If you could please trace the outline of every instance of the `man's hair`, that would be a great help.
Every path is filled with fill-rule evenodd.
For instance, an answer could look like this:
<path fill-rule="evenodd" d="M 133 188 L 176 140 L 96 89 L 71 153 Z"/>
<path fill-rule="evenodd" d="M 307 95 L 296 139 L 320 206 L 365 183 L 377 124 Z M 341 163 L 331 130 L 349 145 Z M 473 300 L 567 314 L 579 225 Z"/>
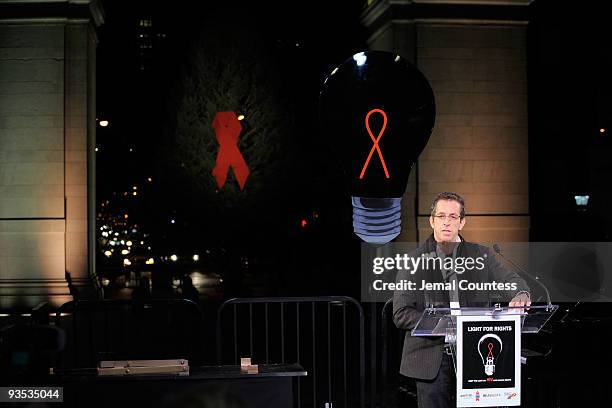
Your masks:
<path fill-rule="evenodd" d="M 459 195 L 455 193 L 451 192 L 442 192 L 437 194 L 431 206 L 431 216 L 435 215 L 437 203 L 441 200 L 449 200 L 458 202 L 460 205 L 460 217 L 462 220 L 465 216 L 465 210 L 464 199 Z"/>

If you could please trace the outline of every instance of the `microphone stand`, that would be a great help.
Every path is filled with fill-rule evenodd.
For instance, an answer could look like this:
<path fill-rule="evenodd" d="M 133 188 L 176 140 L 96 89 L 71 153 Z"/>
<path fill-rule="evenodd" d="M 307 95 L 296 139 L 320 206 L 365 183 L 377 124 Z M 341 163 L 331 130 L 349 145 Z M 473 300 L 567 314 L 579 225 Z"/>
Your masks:
<path fill-rule="evenodd" d="M 538 277 L 535 277 L 523 269 L 510 259 L 503 255 L 500 247 L 498 244 L 494 244 L 492 249 L 515 268 L 538 283 L 544 290 L 546 294 L 547 304 L 546 312 L 552 309 L 552 305 L 550 295 L 548 290 L 546 286 L 540 281 Z"/>

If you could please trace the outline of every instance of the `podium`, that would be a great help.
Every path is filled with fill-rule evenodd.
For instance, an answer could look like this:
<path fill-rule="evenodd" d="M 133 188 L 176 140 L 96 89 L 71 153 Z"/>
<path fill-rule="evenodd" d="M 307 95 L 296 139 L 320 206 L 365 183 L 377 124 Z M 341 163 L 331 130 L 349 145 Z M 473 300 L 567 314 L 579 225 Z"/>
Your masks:
<path fill-rule="evenodd" d="M 521 398 L 520 354 L 521 350 L 521 334 L 537 334 L 557 310 L 559 305 L 543 305 L 545 306 L 515 307 L 500 307 L 426 308 L 411 333 L 412 336 L 443 337 L 446 350 L 450 350 L 457 378 L 457 407 L 478 407 L 519 406 Z"/>
<path fill-rule="evenodd" d="M 521 307 L 491 307 L 487 308 L 475 307 L 451 308 L 444 308 L 430 307 L 425 309 L 421 317 L 414 328 L 411 332 L 411 336 L 444 336 L 456 329 L 455 322 L 458 315 L 469 316 L 485 316 L 516 315 L 521 316 L 521 333 L 526 334 L 536 334 L 548 321 L 558 308 L 558 305 L 551 305 L 533 306 L 527 308 Z"/>

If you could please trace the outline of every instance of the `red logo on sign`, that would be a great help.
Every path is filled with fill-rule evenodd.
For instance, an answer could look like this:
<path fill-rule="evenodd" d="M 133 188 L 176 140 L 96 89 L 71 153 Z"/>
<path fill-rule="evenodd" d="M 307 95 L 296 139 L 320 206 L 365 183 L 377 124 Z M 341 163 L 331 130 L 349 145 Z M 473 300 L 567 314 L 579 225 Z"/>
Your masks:
<path fill-rule="evenodd" d="M 226 181 L 228 173 L 230 167 L 232 167 L 241 190 L 243 189 L 250 172 L 250 171 L 237 145 L 238 139 L 242 129 L 241 125 L 234 112 L 218 112 L 214 118 L 212 124 L 217 140 L 220 145 L 216 160 L 216 163 L 212 173 L 216 180 L 219 188 L 223 187 Z"/>
<path fill-rule="evenodd" d="M 381 150 L 379 144 L 378 144 L 386 128 L 387 122 L 387 118 L 386 114 L 383 110 L 379 109 L 371 109 L 367 114 L 365 118 L 365 123 L 367 131 L 369 135 L 373 142 L 373 145 L 365 162 L 360 175 L 359 178 L 363 179 L 366 170 L 368 166 L 372 156 L 375 150 L 376 150 L 381 161 L 386 178 L 390 178 L 390 176 Z M 380 113 L 383 117 L 383 125 L 377 137 L 375 138 L 370 128 L 369 123 L 369 117 L 374 113 Z"/>

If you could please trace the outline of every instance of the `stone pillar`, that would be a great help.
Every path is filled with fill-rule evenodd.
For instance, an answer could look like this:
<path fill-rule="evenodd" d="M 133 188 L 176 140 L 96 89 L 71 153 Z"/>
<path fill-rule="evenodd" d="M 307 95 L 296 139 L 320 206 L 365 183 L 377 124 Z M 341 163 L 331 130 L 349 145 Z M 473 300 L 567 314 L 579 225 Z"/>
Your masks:
<path fill-rule="evenodd" d="M 37 1 L 0 1 L 0 307 L 4 309 L 19 307 L 27 308 L 46 300 L 55 306 L 72 299 L 65 275 L 69 273 L 76 288 L 84 297 L 94 296 L 98 293 L 95 266 L 95 72 L 96 39 L 95 28 L 103 22 L 102 12 L 95 0 Z"/>
<path fill-rule="evenodd" d="M 430 81 L 436 98 L 437 112 L 435 128 L 429 143 L 419 160 L 414 184 L 409 186 L 405 200 L 412 202 L 416 193 L 416 213 L 409 213 L 411 206 L 405 207 L 403 225 L 417 224 L 417 240 L 423 240 L 431 231 L 428 220 L 430 203 L 437 192 L 452 191 L 464 196 L 469 218 L 463 234 L 468 240 L 480 242 L 527 241 L 529 237 L 528 164 L 526 64 L 528 0 L 510 0 L 481 2 L 468 0 L 459 2 L 436 0 L 413 1 L 379 0 L 363 12 L 362 21 L 370 29 L 369 48 L 399 53 L 411 59 Z M 410 241 L 416 235 L 409 228 L 399 239 Z"/>

